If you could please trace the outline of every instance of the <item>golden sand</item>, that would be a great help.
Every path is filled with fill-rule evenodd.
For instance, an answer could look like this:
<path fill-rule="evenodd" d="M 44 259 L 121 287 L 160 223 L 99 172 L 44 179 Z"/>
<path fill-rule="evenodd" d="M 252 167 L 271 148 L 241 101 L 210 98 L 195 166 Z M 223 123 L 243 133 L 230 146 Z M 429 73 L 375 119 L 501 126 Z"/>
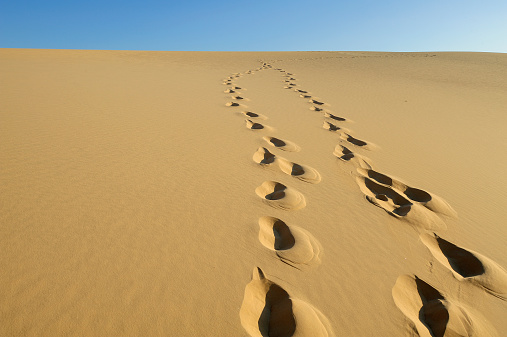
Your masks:
<path fill-rule="evenodd" d="M 507 330 L 507 206 L 507 131 L 507 54 L 470 53 L 276 52 L 257 53 L 40 50 L 0 49 L 0 310 L 0 336 L 487 336 L 502 336 Z"/>

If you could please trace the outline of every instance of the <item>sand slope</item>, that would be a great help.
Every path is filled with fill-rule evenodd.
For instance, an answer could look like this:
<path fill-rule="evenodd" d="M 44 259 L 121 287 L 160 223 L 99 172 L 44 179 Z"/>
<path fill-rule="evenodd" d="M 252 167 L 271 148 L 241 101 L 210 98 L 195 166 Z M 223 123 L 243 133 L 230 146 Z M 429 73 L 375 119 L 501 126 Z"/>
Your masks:
<path fill-rule="evenodd" d="M 502 336 L 507 329 L 507 272 L 506 179 L 507 123 L 507 56 L 502 54 L 464 53 L 388 53 L 338 52 L 243 53 L 27 50 L 1 49 L 0 54 L 0 247 L 0 336 Z"/>

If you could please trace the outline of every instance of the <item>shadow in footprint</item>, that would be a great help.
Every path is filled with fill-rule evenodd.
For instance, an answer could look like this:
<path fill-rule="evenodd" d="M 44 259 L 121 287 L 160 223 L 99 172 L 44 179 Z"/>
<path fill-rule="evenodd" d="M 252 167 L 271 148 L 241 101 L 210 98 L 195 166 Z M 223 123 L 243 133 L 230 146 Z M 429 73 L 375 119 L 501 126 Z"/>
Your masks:
<path fill-rule="evenodd" d="M 266 336 L 282 337 L 301 336 L 324 337 L 333 337 L 334 334 L 327 318 L 318 310 L 307 302 L 291 297 L 284 288 L 268 279 L 260 268 L 256 267 L 254 269 L 251 281 L 246 285 L 243 300 L 240 311 L 240 316 L 241 324 L 250 336 L 255 337 Z"/>
<path fill-rule="evenodd" d="M 451 271 L 455 278 L 461 281 L 465 280 L 474 284 L 482 288 L 491 294 L 503 300 L 507 300 L 507 271 L 490 259 L 480 254 L 458 246 L 440 237 L 434 233 L 423 233 L 420 236 L 422 242 L 430 251 L 433 256 L 445 267 Z"/>
<path fill-rule="evenodd" d="M 397 280 L 392 290 L 392 295 L 396 305 L 404 315 L 412 321 L 418 336 L 425 337 L 466 336 L 480 336 L 482 335 L 471 316 L 460 306 L 449 301 L 436 289 L 416 276 L 408 275 L 401 275 Z"/>
<path fill-rule="evenodd" d="M 264 129 L 264 126 L 262 124 L 254 122 L 251 120 L 246 120 L 246 126 L 248 129 L 255 130 L 259 130 Z"/>
<path fill-rule="evenodd" d="M 354 145 L 361 147 L 365 147 L 369 144 L 367 142 L 357 139 L 346 133 L 344 133 L 342 137 L 344 140 Z"/>
<path fill-rule="evenodd" d="M 335 147 L 334 153 L 332 153 L 340 159 L 345 161 L 349 161 L 356 156 L 355 155 L 355 154 L 346 147 L 339 144 Z"/>
<path fill-rule="evenodd" d="M 459 274 L 464 278 L 477 276 L 483 274 L 485 271 L 484 267 L 480 261 L 473 254 L 468 251 L 457 246 L 437 236 L 436 239 L 440 249 L 448 261 L 453 270 Z"/>
<path fill-rule="evenodd" d="M 273 336 L 288 337 L 293 336 L 296 330 L 296 323 L 292 306 L 292 301 L 288 293 L 281 287 L 266 278 L 262 270 L 258 267 L 253 270 L 252 280 L 246 287 L 243 301 L 240 312 L 241 323 L 250 336 Z"/>
<path fill-rule="evenodd" d="M 339 117 L 327 112 L 323 115 L 327 118 L 333 119 L 334 120 L 343 122 L 348 120 L 345 118 Z"/>
<path fill-rule="evenodd" d="M 299 192 L 280 183 L 273 181 L 266 181 L 258 187 L 257 187 L 255 191 L 257 195 L 270 205 L 271 207 L 280 209 L 289 210 L 296 210 L 306 207 L 306 202 L 304 196 Z"/>
<path fill-rule="evenodd" d="M 261 147 L 254 153 L 253 158 L 254 162 L 255 162 L 262 165 L 267 165 L 272 164 L 275 160 L 276 156 L 270 152 L 270 151 L 263 147 Z"/>
<path fill-rule="evenodd" d="M 285 140 L 283 140 L 278 138 L 266 136 L 262 138 L 270 145 L 284 151 L 293 152 L 299 152 L 300 148 L 295 143 Z"/>
<path fill-rule="evenodd" d="M 386 185 L 403 194 L 411 200 L 422 205 L 433 212 L 442 214 L 453 217 L 456 217 L 456 213 L 449 204 L 439 197 L 420 189 L 411 187 L 400 181 L 392 178 L 386 175 L 371 169 L 359 171 L 361 174 L 370 178 L 381 184 Z"/>
<path fill-rule="evenodd" d="M 308 101 L 310 102 L 310 103 L 318 105 L 324 105 L 324 102 L 319 101 L 312 99 Z"/>
<path fill-rule="evenodd" d="M 311 265 L 320 264 L 320 256 L 322 249 L 318 241 L 307 231 L 302 228 L 295 226 L 289 226 L 282 220 L 274 217 L 264 216 L 259 219 L 259 241 L 267 248 L 275 251 L 277 256 L 284 262 L 298 269 Z"/>

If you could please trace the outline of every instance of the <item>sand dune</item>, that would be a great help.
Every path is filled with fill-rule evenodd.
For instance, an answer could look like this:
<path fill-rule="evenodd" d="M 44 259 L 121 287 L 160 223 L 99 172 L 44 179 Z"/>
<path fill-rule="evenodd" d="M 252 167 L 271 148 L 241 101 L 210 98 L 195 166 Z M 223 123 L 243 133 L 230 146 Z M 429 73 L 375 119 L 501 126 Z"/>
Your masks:
<path fill-rule="evenodd" d="M 503 336 L 507 328 L 507 271 L 505 208 L 507 126 L 507 55 L 474 53 L 283 52 L 254 53 L 168 52 L 1 49 L 0 96 L 0 268 L 0 336 Z"/>

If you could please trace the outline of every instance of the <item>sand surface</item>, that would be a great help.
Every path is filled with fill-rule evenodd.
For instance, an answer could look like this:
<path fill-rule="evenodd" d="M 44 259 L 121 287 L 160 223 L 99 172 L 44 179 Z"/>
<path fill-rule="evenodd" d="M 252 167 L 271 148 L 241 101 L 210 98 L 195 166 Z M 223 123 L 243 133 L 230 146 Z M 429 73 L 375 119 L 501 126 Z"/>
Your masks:
<path fill-rule="evenodd" d="M 507 334 L 507 131 L 507 54 L 467 53 L 275 52 L 256 53 L 102 51 L 0 49 L 0 336 L 497 336 Z"/>

